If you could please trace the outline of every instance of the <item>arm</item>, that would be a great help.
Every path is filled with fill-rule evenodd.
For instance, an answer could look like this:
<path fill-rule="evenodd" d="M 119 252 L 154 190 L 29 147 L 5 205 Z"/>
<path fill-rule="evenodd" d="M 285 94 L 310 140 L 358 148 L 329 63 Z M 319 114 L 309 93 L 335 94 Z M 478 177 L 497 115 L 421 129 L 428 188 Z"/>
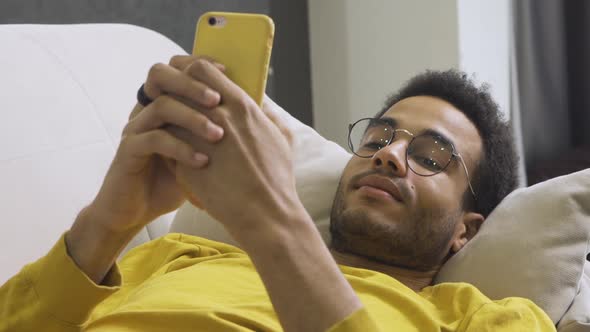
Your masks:
<path fill-rule="evenodd" d="M 138 231 L 156 217 L 176 209 L 185 201 L 185 194 L 168 165 L 175 163 L 193 168 L 206 167 L 207 156 L 194 150 L 191 146 L 166 132 L 162 127 L 170 124 L 178 126 L 212 144 L 222 138 L 223 132 L 203 114 L 190 107 L 186 103 L 196 103 L 210 107 L 219 104 L 219 95 L 193 80 L 180 69 L 194 61 L 196 57 L 181 56 L 172 58 L 171 65 L 153 65 L 145 85 L 146 92 L 154 101 L 146 107 L 136 106 L 132 112 L 114 159 L 97 195 L 90 205 L 81 212 L 71 229 L 45 257 L 27 267 L 0 288 L 0 331 L 78 331 L 94 307 L 117 288 L 107 286 L 117 286 L 120 282 L 114 263 L 120 252 Z M 167 94 L 174 94 L 178 98 L 171 98 Z"/>
<path fill-rule="evenodd" d="M 207 61 L 196 61 L 187 71 L 197 80 L 219 92 L 223 104 L 207 112 L 213 121 L 224 128 L 224 139 L 214 146 L 204 144 L 197 139 L 190 142 L 211 157 L 211 164 L 205 169 L 193 170 L 180 166 L 176 168 L 176 175 L 191 193 L 187 198 L 197 197 L 209 214 L 224 225 L 227 230 L 250 256 L 264 283 L 284 331 L 325 331 L 331 327 L 343 331 L 355 325 L 344 322 L 341 328 L 338 324 L 349 318 L 357 320 L 350 315 L 362 308 L 362 304 L 340 271 L 322 240 L 313 222 L 303 207 L 295 189 L 291 149 L 288 139 L 268 114 L 264 113 L 247 94 Z"/>
<path fill-rule="evenodd" d="M 193 168 L 205 167 L 207 163 L 207 156 L 194 150 L 189 144 L 162 129 L 167 126 L 173 125 L 211 143 L 215 143 L 223 136 L 223 132 L 203 114 L 194 110 L 189 104 L 216 106 L 219 102 L 219 94 L 191 79 L 182 69 L 199 58 L 188 56 L 175 56 L 170 61 L 170 65 L 156 64 L 151 68 L 144 86 L 144 91 L 153 102 L 146 106 L 137 104 L 131 112 L 129 121 L 125 127 L 117 152 L 97 195 L 91 204 L 81 212 L 66 238 L 69 253 L 81 270 L 95 282 L 99 284 L 112 266 L 120 253 L 137 232 L 147 224 L 159 216 L 177 209 L 186 200 L 184 191 L 177 182 L 171 165 L 181 163 Z M 172 99 L 168 94 L 177 96 Z M 198 154 L 200 159 L 194 157 Z"/>
<path fill-rule="evenodd" d="M 67 332 L 80 331 L 93 308 L 104 299 L 117 290 L 120 283 L 120 275 L 115 267 L 103 280 L 103 286 L 98 286 L 83 273 L 79 269 L 67 253 L 63 235 L 56 244 L 46 256 L 27 266 L 0 288 L 0 331 L 44 331 L 51 332 L 56 331 Z"/>
<path fill-rule="evenodd" d="M 266 225 L 276 225 L 256 234 L 247 232 L 245 236 L 237 236 L 250 256 L 263 281 L 285 331 L 325 331 L 332 326 L 342 321 L 356 311 L 362 308 L 362 304 L 332 258 L 312 220 L 302 206 L 296 206 L 285 209 L 283 216 L 274 218 L 268 215 L 255 216 L 260 219 L 271 218 Z M 342 329 L 342 331 L 356 331 L 353 329 Z M 360 331 L 368 331 L 366 325 Z"/>

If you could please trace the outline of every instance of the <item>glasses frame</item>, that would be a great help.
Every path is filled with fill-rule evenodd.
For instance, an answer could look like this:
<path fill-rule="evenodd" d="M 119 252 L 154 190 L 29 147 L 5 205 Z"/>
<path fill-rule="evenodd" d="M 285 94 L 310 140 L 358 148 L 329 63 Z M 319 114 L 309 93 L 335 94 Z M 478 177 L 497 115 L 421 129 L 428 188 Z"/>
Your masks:
<path fill-rule="evenodd" d="M 414 173 L 420 176 L 427 177 L 433 176 L 442 172 L 444 172 L 453 159 L 458 159 L 464 171 L 469 187 L 474 199 L 477 199 L 477 197 L 471 183 L 469 173 L 463 158 L 457 150 L 452 142 L 447 142 L 451 147 L 451 157 L 444 167 L 432 174 L 424 175 L 417 172 L 411 167 L 408 161 L 408 153 L 409 147 L 415 139 L 425 135 L 415 135 L 411 132 L 405 129 L 398 129 L 394 128 L 389 124 L 383 121 L 383 124 L 391 129 L 391 136 L 388 141 L 387 145 L 384 146 L 375 151 L 371 156 L 363 156 L 356 153 L 352 141 L 351 136 L 352 130 L 359 122 L 368 120 L 375 121 L 380 119 L 370 118 L 362 118 L 351 124 L 349 124 L 348 133 L 348 143 L 350 151 L 355 155 L 361 158 L 373 158 L 376 153 L 380 150 L 391 144 L 394 140 L 396 132 L 402 132 L 407 134 L 412 137 L 406 148 L 405 157 L 406 166 Z"/>

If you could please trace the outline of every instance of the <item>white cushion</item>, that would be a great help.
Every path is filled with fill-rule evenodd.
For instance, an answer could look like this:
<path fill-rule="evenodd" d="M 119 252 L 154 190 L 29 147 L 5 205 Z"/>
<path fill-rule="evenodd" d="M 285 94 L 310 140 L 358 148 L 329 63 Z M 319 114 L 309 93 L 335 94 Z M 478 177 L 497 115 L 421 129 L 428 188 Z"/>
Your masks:
<path fill-rule="evenodd" d="M 584 326 L 576 323 L 588 319 L 587 305 L 590 300 L 587 287 L 583 292 L 579 292 L 590 235 L 590 169 L 582 172 L 552 180 L 533 187 L 518 190 L 507 197 L 485 222 L 479 234 L 462 250 L 443 267 L 436 282 L 457 281 L 471 282 L 491 298 L 496 299 L 513 296 L 522 296 L 533 300 L 546 311 L 555 323 L 563 316 L 577 294 L 578 309 L 569 316 L 569 328 Z M 301 123 L 275 104 L 271 103 L 274 109 L 292 130 L 295 141 L 295 159 L 296 179 L 298 194 L 322 233 L 324 240 L 329 243 L 329 215 L 335 192 L 342 171 L 351 155 L 334 143 L 324 139 L 311 128 Z M 186 233 L 235 244 L 223 227 L 204 212 L 187 203 L 178 212 L 171 226 L 171 231 Z"/>
<path fill-rule="evenodd" d="M 0 25 L 0 36 L 2 73 L 0 77 L 0 152 L 0 209 L 3 215 L 0 224 L 0 271 L 0 284 L 19 271 L 21 267 L 45 254 L 64 231 L 68 229 L 81 209 L 93 199 L 101 184 L 119 143 L 121 132 L 134 105 L 137 88 L 144 80 L 151 65 L 157 62 L 167 62 L 172 55 L 185 53 L 179 46 L 160 34 L 140 27 L 118 24 L 90 24 L 86 25 Z M 169 214 L 159 219 L 150 227 L 141 231 L 129 246 L 136 245 L 167 232 L 173 215 Z"/>

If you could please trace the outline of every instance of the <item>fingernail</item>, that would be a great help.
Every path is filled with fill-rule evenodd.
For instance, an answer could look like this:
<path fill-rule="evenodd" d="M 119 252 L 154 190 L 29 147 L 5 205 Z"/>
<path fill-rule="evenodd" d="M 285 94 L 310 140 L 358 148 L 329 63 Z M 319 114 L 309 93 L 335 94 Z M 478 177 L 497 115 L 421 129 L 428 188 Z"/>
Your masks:
<path fill-rule="evenodd" d="M 220 97 L 219 93 L 210 89 L 206 89 L 208 90 L 205 90 L 204 96 L 207 102 L 210 103 L 216 103 L 219 101 Z"/>
<path fill-rule="evenodd" d="M 222 128 L 210 122 L 208 122 L 207 125 L 207 134 L 210 139 L 216 140 L 222 137 L 224 132 Z"/>
<path fill-rule="evenodd" d="M 193 156 L 193 158 L 195 166 L 200 167 L 202 167 L 206 165 L 208 161 L 208 156 L 204 154 L 196 152 Z"/>

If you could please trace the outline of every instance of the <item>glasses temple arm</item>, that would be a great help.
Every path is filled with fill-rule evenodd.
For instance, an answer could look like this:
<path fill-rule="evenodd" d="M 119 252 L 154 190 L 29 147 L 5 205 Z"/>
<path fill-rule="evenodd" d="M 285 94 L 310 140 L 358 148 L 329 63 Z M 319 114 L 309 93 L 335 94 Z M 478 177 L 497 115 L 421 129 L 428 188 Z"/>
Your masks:
<path fill-rule="evenodd" d="M 460 160 L 468 181 L 468 183 L 470 190 L 474 197 L 474 199 L 477 199 L 477 197 L 471 184 L 469 173 L 465 164 L 464 160 L 461 155 L 457 153 L 456 155 Z"/>

